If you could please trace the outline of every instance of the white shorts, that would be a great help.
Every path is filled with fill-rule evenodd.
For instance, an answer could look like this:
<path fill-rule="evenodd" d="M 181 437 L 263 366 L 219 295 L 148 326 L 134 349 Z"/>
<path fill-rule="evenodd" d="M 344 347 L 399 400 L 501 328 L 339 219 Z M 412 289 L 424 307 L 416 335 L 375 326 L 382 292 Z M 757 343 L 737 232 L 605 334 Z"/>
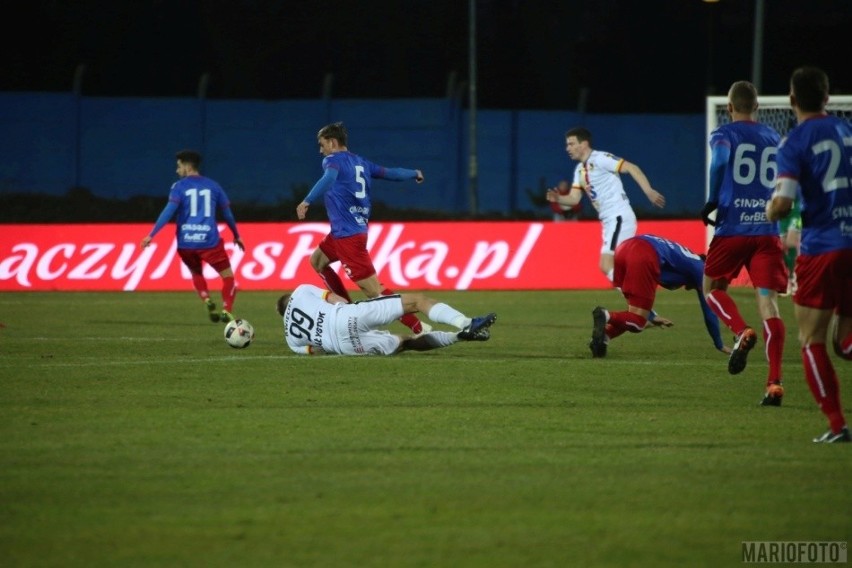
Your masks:
<path fill-rule="evenodd" d="M 602 220 L 602 241 L 601 254 L 605 254 L 614 255 L 614 251 L 620 243 L 635 236 L 637 231 L 637 220 L 632 210 L 627 210 L 616 216 Z"/>
<path fill-rule="evenodd" d="M 352 304 L 343 305 L 338 312 L 336 323 L 336 332 L 340 354 L 349 355 L 393 355 L 399 347 L 400 341 L 398 336 L 386 330 L 376 329 L 390 324 L 404 315 L 403 305 L 399 295 L 389 295 L 362 301 Z"/>

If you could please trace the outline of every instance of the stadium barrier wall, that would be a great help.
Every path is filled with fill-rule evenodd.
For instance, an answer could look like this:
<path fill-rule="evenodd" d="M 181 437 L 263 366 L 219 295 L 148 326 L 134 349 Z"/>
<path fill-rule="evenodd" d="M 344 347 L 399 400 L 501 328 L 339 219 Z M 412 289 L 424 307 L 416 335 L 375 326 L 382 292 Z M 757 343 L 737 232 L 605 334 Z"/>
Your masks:
<path fill-rule="evenodd" d="M 598 221 L 554 222 L 431 222 L 371 223 L 367 243 L 381 282 L 394 290 L 529 290 L 608 289 L 612 285 L 598 269 L 602 227 Z M 191 279 L 177 255 L 173 224 L 163 229 L 145 250 L 140 247 L 141 239 L 148 234 L 152 224 L 92 224 L 32 225 L 0 224 L 0 291 L 184 291 L 192 288 Z M 310 266 L 309 257 L 329 228 L 327 223 L 305 222 L 301 223 L 243 223 L 239 228 L 247 249 L 241 252 L 230 240 L 230 232 L 223 224 L 221 228 L 240 290 L 289 290 L 301 283 L 321 282 Z M 639 221 L 640 234 L 654 234 L 672 239 L 700 254 L 705 251 L 705 231 L 701 221 Z M 357 289 L 341 271 L 341 277 L 350 289 Z M 206 266 L 208 278 L 219 278 L 215 271 Z"/>
<path fill-rule="evenodd" d="M 0 192 L 35 192 L 62 196 L 72 188 L 86 188 L 99 197 L 125 199 L 136 195 L 164 196 L 175 179 L 174 153 L 181 148 L 196 148 L 205 155 L 204 172 L 222 184 L 233 202 L 269 204 L 304 196 L 321 174 L 321 159 L 316 146 L 316 131 L 325 123 L 343 120 L 350 131 L 350 148 L 380 164 L 423 169 L 426 184 L 375 182 L 372 199 L 399 208 L 469 214 L 468 115 L 457 99 L 324 100 L 212 100 L 192 98 L 115 98 L 76 96 L 69 93 L 0 93 Z M 594 133 L 594 145 L 640 165 L 656 188 L 667 196 L 666 210 L 655 210 L 632 179 L 625 182 L 626 191 L 638 213 L 696 218 L 704 200 L 705 115 L 601 115 L 563 111 L 481 110 L 477 113 L 478 213 L 537 214 L 549 219 L 549 209 L 543 200 L 544 189 L 573 176 L 574 165 L 564 151 L 564 133 L 570 126 L 585 125 Z M 595 214 L 587 203 L 583 205 L 589 217 Z"/>

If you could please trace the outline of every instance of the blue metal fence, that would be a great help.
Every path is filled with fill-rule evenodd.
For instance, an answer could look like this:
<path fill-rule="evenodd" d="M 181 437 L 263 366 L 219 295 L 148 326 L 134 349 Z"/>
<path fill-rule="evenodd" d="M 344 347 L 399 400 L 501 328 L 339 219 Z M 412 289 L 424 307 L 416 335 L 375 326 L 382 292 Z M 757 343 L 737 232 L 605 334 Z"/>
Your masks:
<path fill-rule="evenodd" d="M 324 124 L 342 119 L 350 132 L 350 149 L 380 164 L 423 169 L 427 184 L 375 182 L 374 199 L 399 207 L 466 213 L 469 207 L 467 160 L 468 144 L 467 114 L 456 99 L 226 101 L 188 98 L 99 98 L 60 93 L 0 93 L 0 191 L 63 194 L 73 187 L 85 187 L 97 196 L 121 198 L 137 195 L 165 195 L 174 179 L 174 153 L 180 148 L 196 148 L 205 155 L 204 172 L 220 182 L 235 201 L 270 203 L 301 196 L 321 174 L 316 132 Z M 666 194 L 669 214 L 691 216 L 702 207 L 704 188 L 705 124 L 703 115 L 597 115 L 572 112 L 479 110 L 478 118 L 479 211 L 506 214 L 540 211 L 527 194 L 571 175 L 574 165 L 564 152 L 564 131 L 573 126 L 584 124 L 594 133 L 594 146 L 639 164 L 657 189 Z M 639 214 L 653 209 L 632 180 L 625 180 L 627 190 Z"/>

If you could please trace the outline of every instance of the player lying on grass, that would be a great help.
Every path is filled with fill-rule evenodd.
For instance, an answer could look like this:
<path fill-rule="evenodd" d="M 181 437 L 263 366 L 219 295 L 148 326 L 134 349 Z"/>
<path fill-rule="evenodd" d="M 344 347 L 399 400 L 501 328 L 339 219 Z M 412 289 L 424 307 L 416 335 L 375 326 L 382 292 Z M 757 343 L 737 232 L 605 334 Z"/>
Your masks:
<path fill-rule="evenodd" d="M 286 343 L 297 354 L 391 355 L 407 350 L 424 351 L 449 346 L 459 341 L 487 341 L 490 337 L 490 327 L 496 320 L 496 314 L 492 313 L 479 317 L 470 318 L 450 306 L 417 293 L 406 293 L 382 296 L 350 304 L 346 299 L 331 292 L 312 285 L 301 284 L 292 293 L 282 295 L 277 302 L 276 308 L 283 321 Z M 432 321 L 452 326 L 460 330 L 455 332 L 431 331 L 421 334 L 397 334 L 379 328 L 389 325 L 405 314 L 418 313 L 426 314 Z"/>
<path fill-rule="evenodd" d="M 673 325 L 671 321 L 651 314 L 657 286 L 673 290 L 682 287 L 696 290 L 707 330 L 717 350 L 727 353 L 731 350 L 724 346 L 720 333 L 718 320 L 707 305 L 702 291 L 704 264 L 703 258 L 682 245 L 661 237 L 650 235 L 642 235 L 625 240 L 615 251 L 613 285 L 620 289 L 628 303 L 627 311 L 611 312 L 600 306 L 593 310 L 593 333 L 589 346 L 595 358 L 606 356 L 608 341 L 628 331 L 635 334 L 641 332 L 649 321 L 655 325 L 667 327 Z"/>

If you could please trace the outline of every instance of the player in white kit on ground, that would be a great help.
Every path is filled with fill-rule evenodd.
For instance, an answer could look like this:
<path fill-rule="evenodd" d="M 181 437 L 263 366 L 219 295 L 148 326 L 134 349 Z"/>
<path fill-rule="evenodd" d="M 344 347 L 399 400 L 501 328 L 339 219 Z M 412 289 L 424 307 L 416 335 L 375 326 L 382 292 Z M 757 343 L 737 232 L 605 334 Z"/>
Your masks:
<path fill-rule="evenodd" d="M 277 302 L 276 309 L 283 319 L 285 339 L 288 345 L 295 353 L 312 355 L 325 354 L 354 355 L 392 355 L 405 350 L 424 351 L 448 346 L 460 341 L 487 341 L 490 337 L 490 327 L 496 320 L 496 314 L 492 313 L 479 317 L 470 318 L 448 305 L 417 293 L 386 295 L 354 303 L 347 303 L 346 299 L 314 285 L 301 284 L 292 293 L 282 295 Z M 403 315 L 418 312 L 426 314 L 432 321 L 456 327 L 458 332 L 432 331 L 420 334 L 396 334 L 380 328 L 397 320 Z"/>

